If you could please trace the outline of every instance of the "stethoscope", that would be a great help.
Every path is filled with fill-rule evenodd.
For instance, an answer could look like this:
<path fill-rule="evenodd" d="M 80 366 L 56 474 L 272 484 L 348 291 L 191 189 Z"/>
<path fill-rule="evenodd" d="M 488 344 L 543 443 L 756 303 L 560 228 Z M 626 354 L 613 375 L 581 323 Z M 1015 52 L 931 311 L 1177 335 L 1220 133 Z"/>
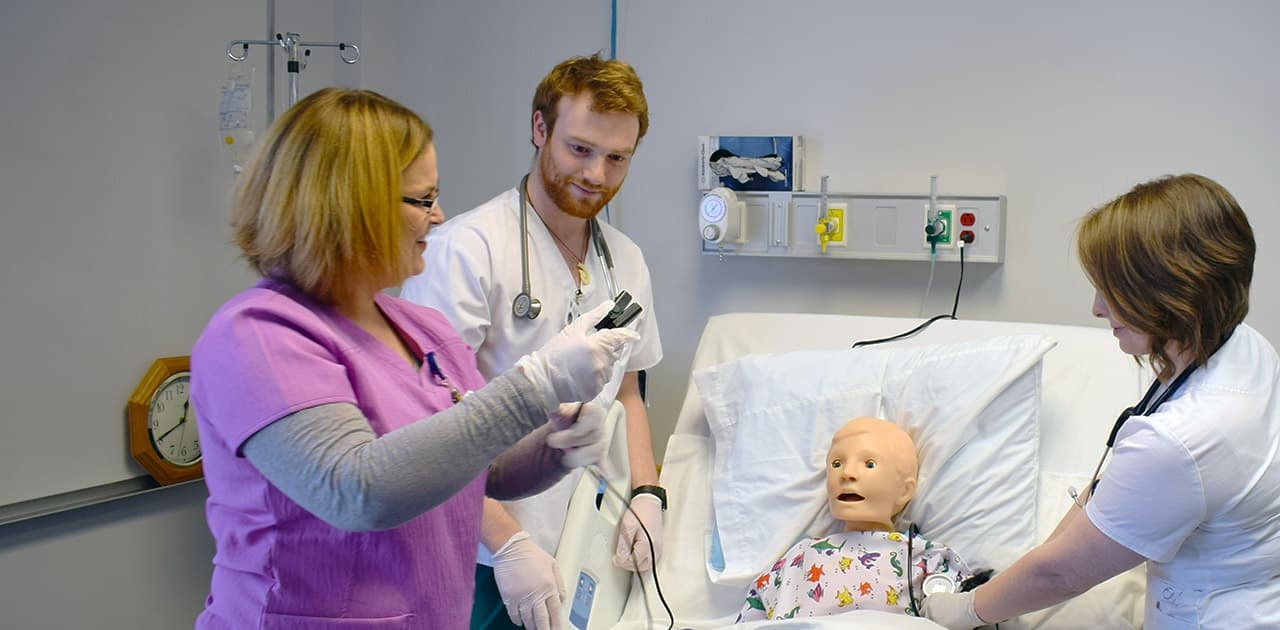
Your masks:
<path fill-rule="evenodd" d="M 1098 483 L 1102 467 L 1108 456 L 1112 451 L 1119 432 L 1130 417 L 1135 416 L 1147 416 L 1154 412 L 1177 392 L 1197 369 L 1198 365 L 1193 363 L 1184 369 L 1166 389 L 1160 390 L 1161 383 L 1158 379 L 1154 381 L 1137 405 L 1129 407 L 1123 410 L 1115 422 L 1106 442 L 1106 446 L 1091 478 L 1088 488 L 1090 498 Z M 1078 496 L 1072 491 L 1073 498 L 1079 505 Z"/>
<path fill-rule="evenodd" d="M 536 319 L 542 311 L 542 302 L 532 296 L 529 271 L 527 213 L 528 215 L 527 190 L 527 183 L 529 175 L 525 174 L 522 178 L 518 187 L 521 227 L 521 265 L 522 277 L 521 292 L 513 299 L 512 314 L 517 319 Z M 596 219 L 591 218 L 589 224 L 593 246 L 604 273 L 605 282 L 611 298 L 619 294 L 613 275 L 613 262 L 609 248 Z"/>

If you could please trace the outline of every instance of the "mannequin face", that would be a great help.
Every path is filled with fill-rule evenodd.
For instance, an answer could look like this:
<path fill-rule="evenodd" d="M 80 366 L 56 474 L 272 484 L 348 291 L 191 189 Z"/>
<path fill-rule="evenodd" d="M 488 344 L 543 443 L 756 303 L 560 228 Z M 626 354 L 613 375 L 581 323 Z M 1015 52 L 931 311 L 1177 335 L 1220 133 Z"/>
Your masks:
<path fill-rule="evenodd" d="M 849 422 L 835 434 L 827 459 L 826 477 L 830 511 L 835 518 L 845 523 L 845 531 L 893 530 L 893 519 L 902 510 L 913 495 L 915 489 L 916 453 L 909 436 L 894 424 L 874 418 L 860 418 Z"/>

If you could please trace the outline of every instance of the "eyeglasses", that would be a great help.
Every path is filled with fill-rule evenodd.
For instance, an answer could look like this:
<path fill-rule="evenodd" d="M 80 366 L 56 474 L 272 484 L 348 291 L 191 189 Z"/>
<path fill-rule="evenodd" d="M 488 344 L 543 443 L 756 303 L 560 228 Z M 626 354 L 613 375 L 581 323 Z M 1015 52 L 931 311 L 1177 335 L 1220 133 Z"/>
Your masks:
<path fill-rule="evenodd" d="M 402 201 L 411 205 L 428 210 L 434 207 L 440 197 L 438 191 L 435 196 L 426 198 L 417 198 L 405 196 L 402 196 Z"/>

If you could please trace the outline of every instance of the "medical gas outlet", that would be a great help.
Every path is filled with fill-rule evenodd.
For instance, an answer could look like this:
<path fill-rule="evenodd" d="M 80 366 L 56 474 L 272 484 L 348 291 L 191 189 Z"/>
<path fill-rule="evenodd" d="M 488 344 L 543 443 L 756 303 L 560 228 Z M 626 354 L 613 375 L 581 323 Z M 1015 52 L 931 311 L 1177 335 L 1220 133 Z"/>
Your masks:
<path fill-rule="evenodd" d="M 746 204 L 738 200 L 735 192 L 727 188 L 716 188 L 704 194 L 699 207 L 699 231 L 703 240 L 709 243 L 726 243 L 741 244 L 746 241 L 744 218 Z"/>
<path fill-rule="evenodd" d="M 953 218 L 957 207 L 952 204 L 939 204 L 931 210 L 930 204 L 926 204 L 924 214 L 925 223 L 923 233 L 923 247 L 929 249 L 934 247 L 941 248 L 952 248 L 955 244 L 953 229 Z"/>
<path fill-rule="evenodd" d="M 847 204 L 841 203 L 828 204 L 824 216 L 820 217 L 814 229 L 819 241 L 821 252 L 825 254 L 828 246 L 846 246 L 845 227 L 845 214 L 847 210 Z"/>

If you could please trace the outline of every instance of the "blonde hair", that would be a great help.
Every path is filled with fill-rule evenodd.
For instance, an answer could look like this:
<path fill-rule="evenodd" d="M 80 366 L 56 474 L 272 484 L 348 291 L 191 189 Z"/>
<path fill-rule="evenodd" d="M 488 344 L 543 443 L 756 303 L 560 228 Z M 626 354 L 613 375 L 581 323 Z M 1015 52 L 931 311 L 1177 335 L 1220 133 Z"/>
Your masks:
<path fill-rule="evenodd" d="M 546 125 L 547 137 L 552 134 L 558 114 L 558 104 L 561 98 L 567 95 L 590 94 L 592 111 L 604 113 L 635 113 L 640 123 L 636 142 L 643 138 L 649 125 L 649 112 L 641 81 L 632 66 L 620 60 L 614 59 L 605 60 L 597 53 L 589 56 L 574 57 L 560 63 L 542 79 L 535 91 L 532 104 L 532 111 L 541 113 Z"/>
<path fill-rule="evenodd" d="M 402 172 L 432 143 L 433 132 L 425 121 L 406 107 L 373 91 L 327 88 L 304 97 L 273 123 L 238 182 L 232 200 L 232 227 L 243 256 L 260 275 L 285 280 L 324 302 L 347 296 L 370 277 L 391 285 L 409 274 L 403 236 L 406 226 L 399 210 Z"/>
<path fill-rule="evenodd" d="M 1201 175 L 1185 174 L 1148 181 L 1085 215 L 1077 230 L 1077 248 L 1082 267 L 1111 310 L 1116 319 L 1151 338 L 1148 359 L 1162 380 L 1172 377 L 1174 366 L 1165 346 L 1172 341 L 1197 364 L 1203 364 L 1248 313 L 1250 286 L 1256 250 L 1253 232 L 1245 214 L 1230 193 L 1218 183 Z"/>

